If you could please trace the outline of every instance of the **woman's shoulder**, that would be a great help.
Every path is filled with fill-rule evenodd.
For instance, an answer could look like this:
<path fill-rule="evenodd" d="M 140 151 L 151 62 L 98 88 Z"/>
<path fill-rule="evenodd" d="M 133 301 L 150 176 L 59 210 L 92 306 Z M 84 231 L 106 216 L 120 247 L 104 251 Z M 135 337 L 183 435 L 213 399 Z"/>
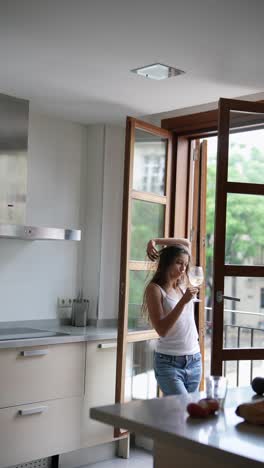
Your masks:
<path fill-rule="evenodd" d="M 163 290 L 157 283 L 152 282 L 147 286 L 146 291 L 146 293 L 149 294 L 162 295 L 163 295 L 163 291 L 165 293 Z"/>

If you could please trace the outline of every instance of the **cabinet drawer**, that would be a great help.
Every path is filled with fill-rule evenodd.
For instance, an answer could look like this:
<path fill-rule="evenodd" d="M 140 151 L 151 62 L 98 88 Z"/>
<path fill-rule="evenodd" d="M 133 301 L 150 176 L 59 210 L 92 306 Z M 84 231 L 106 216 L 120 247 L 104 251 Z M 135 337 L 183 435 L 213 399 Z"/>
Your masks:
<path fill-rule="evenodd" d="M 21 404 L 52 399 L 83 395 L 84 383 L 85 349 L 85 343 L 68 343 L 64 344 L 12 349 L 0 349 L 0 408 Z"/>
<path fill-rule="evenodd" d="M 69 398 L 60 400 L 41 402 L 30 405 L 23 405 L 16 407 L 0 409 L 0 468 L 5 467 L 26 462 L 32 460 L 57 454 L 77 449 L 80 447 L 80 427 L 81 405 L 81 398 Z"/>

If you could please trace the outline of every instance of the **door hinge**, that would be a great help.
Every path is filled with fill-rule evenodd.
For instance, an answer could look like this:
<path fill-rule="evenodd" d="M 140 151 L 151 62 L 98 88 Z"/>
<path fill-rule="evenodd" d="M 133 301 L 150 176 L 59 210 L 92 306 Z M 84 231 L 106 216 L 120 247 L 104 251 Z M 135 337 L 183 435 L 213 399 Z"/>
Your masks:
<path fill-rule="evenodd" d="M 216 302 L 218 303 L 222 303 L 223 301 L 223 292 L 220 290 L 216 292 Z"/>
<path fill-rule="evenodd" d="M 192 157 L 193 161 L 194 161 L 198 160 L 199 154 L 199 150 L 197 148 L 193 148 L 192 153 Z"/>
<path fill-rule="evenodd" d="M 125 287 L 125 283 L 123 282 L 121 282 L 120 293 L 122 297 L 124 295 Z"/>
<path fill-rule="evenodd" d="M 189 235 L 190 239 L 190 242 L 192 242 L 194 238 L 195 230 L 193 227 L 190 229 L 190 237 Z"/>

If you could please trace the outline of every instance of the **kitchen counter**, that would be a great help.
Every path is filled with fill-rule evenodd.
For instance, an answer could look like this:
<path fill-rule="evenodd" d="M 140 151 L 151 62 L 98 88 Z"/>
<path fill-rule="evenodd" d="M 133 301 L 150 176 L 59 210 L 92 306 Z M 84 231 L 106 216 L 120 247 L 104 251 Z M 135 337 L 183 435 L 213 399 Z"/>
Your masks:
<path fill-rule="evenodd" d="M 166 397 L 158 399 L 132 401 L 128 403 L 95 408 L 91 408 L 91 417 L 101 422 L 149 437 L 154 440 L 154 454 L 155 468 L 167 467 L 188 468 L 197 464 L 202 467 L 251 468 L 263 466 L 264 458 L 264 426 L 249 425 L 234 413 L 238 403 L 250 401 L 255 395 L 251 388 L 237 388 L 229 389 L 224 410 L 218 414 L 207 419 L 191 419 L 186 410 L 187 404 L 191 401 L 197 401 L 205 395 L 201 393 Z"/>
<path fill-rule="evenodd" d="M 44 325 L 42 320 L 39 323 L 35 320 L 33 325 L 26 325 L 33 329 L 44 330 L 48 332 L 59 332 L 61 335 L 43 337 L 21 338 L 7 339 L 9 340 L 1 339 L 0 342 L 0 348 L 14 348 L 30 346 L 38 346 L 52 344 L 79 342 L 84 341 L 84 342 L 104 340 L 117 340 L 117 329 L 108 327 L 96 327 L 92 326 L 82 327 L 75 327 L 67 325 L 62 325 L 54 324 Z M 14 326 L 18 327 L 14 321 Z M 0 336 L 1 334 L 1 326 L 0 328 Z"/>

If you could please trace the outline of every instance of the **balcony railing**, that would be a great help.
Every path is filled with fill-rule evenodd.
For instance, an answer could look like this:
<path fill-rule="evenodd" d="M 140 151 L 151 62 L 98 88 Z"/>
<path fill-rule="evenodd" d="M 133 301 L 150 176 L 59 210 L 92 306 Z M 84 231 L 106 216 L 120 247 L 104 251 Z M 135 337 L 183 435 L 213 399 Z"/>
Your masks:
<path fill-rule="evenodd" d="M 224 315 L 225 319 L 223 341 L 224 339 L 224 348 L 263 347 L 263 355 L 264 353 L 264 313 L 250 312 L 228 309 L 224 309 Z M 249 385 L 256 374 L 259 376 L 264 375 L 264 361 L 254 361 L 228 361 L 223 363 L 223 374 L 238 386 L 242 383 L 244 385 Z M 206 338 L 205 351 L 207 362 L 207 373 L 209 370 L 209 364 L 211 352 L 211 342 L 210 338 L 212 326 L 212 321 L 208 320 L 206 322 Z M 242 319 L 246 322 L 245 316 L 248 315 L 248 321 L 255 321 L 257 325 L 238 324 L 228 323 L 228 314 L 234 314 L 238 322 Z M 206 314 L 210 313 L 211 315 L 212 308 L 206 307 Z M 246 367 L 245 366 L 247 363 L 247 371 L 245 372 Z"/>

